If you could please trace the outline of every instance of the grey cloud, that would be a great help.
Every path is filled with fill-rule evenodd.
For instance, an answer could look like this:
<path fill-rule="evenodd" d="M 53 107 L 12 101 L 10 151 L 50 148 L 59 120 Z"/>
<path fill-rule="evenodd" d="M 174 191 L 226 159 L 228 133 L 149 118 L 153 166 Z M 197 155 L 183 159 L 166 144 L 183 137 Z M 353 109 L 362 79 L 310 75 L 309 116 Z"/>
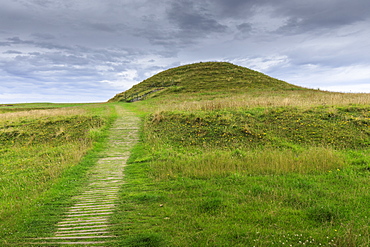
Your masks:
<path fill-rule="evenodd" d="M 235 39 L 240 40 L 245 40 L 251 37 L 252 37 L 253 33 L 253 25 L 250 23 L 244 23 L 236 25 L 236 28 Z"/>
<path fill-rule="evenodd" d="M 49 0 L 30 0 L 32 1 L 28 1 L 28 3 L 32 3 L 34 4 L 45 8 L 53 6 L 53 1 Z"/>
<path fill-rule="evenodd" d="M 62 50 L 69 50 L 69 51 L 73 50 L 73 48 L 69 46 L 64 45 L 60 45 L 56 43 L 50 42 L 42 42 L 31 40 L 24 40 L 18 37 L 13 37 L 5 39 L 9 42 L 4 42 L 5 44 L 9 46 L 20 45 L 28 45 L 32 47 L 35 47 L 48 49 L 53 50 L 53 49 Z"/>
<path fill-rule="evenodd" d="M 340 26 L 352 24 L 359 21 L 363 21 L 369 18 L 370 2 L 365 0 L 358 0 L 348 1 L 344 0 L 332 1 L 320 1 L 316 0 L 314 1 L 306 2 L 303 4 L 299 1 L 291 2 L 293 1 L 286 1 L 282 4 L 277 2 L 271 1 L 269 4 L 275 8 L 274 14 L 280 16 L 286 16 L 288 19 L 286 26 L 279 31 L 290 31 L 293 33 L 298 32 L 309 31 L 319 29 L 332 29 Z"/>
<path fill-rule="evenodd" d="M 253 29 L 251 24 L 249 23 L 243 23 L 239 25 L 238 24 L 237 29 L 244 33 L 248 33 L 252 31 L 252 29 Z"/>
<path fill-rule="evenodd" d="M 10 38 L 6 38 L 7 42 L 4 42 L 5 44 L 9 46 L 22 45 L 28 45 L 32 47 L 35 47 L 49 49 L 72 50 L 72 48 L 68 46 L 64 45 L 60 45 L 56 43 L 48 42 L 42 42 L 31 40 L 24 40 L 18 37 L 12 37 Z"/>
<path fill-rule="evenodd" d="M 10 46 L 11 44 L 11 42 L 0 42 L 0 46 Z"/>
<path fill-rule="evenodd" d="M 2 61 L 2 70 L 8 74 L 16 77 L 44 81 L 66 80 L 71 81 L 84 81 L 85 85 L 94 81 L 107 79 L 112 74 L 118 73 L 124 70 L 126 65 L 130 62 L 129 59 L 141 54 L 136 51 L 130 51 L 130 49 L 93 49 L 79 46 L 58 50 L 53 45 L 52 50 L 45 52 L 34 52 L 17 56 L 12 61 Z M 27 43 L 32 45 L 45 47 L 45 45 L 41 45 L 35 42 L 24 42 L 18 38 L 11 38 L 13 42 L 24 44 Z M 104 75 L 97 68 L 102 65 L 105 69 Z"/>
<path fill-rule="evenodd" d="M 351 1 L 343 0 L 312 0 L 314 1 L 284 0 L 279 1 L 273 0 L 216 0 L 208 2 L 213 6 L 213 9 L 217 14 L 218 19 L 227 18 L 237 20 L 243 20 L 246 22 L 255 15 L 258 9 L 271 9 L 270 17 L 277 17 L 286 19 L 286 24 L 277 31 L 283 34 L 296 34 L 304 32 L 326 29 L 326 30 L 342 26 L 369 19 L 370 2 L 366 0 L 355 0 Z"/>
<path fill-rule="evenodd" d="M 32 36 L 38 39 L 45 40 L 52 40 L 56 38 L 55 36 L 49 33 L 34 33 L 30 36 Z"/>
<path fill-rule="evenodd" d="M 9 50 L 5 52 L 2 53 L 5 54 L 22 54 L 22 52 L 14 50 Z"/>
<path fill-rule="evenodd" d="M 166 48 L 163 50 L 157 50 L 155 54 L 162 54 L 165 56 L 169 55 L 170 56 L 175 56 L 178 50 L 186 47 L 196 42 L 195 38 L 193 33 L 185 33 L 181 31 L 168 30 L 164 30 L 157 27 L 153 27 L 152 29 L 143 29 L 135 34 L 141 37 L 144 37 L 153 45 Z"/>
<path fill-rule="evenodd" d="M 225 32 L 228 28 L 226 26 L 222 25 L 204 9 L 196 9 L 193 2 L 185 0 L 187 1 L 180 1 L 172 2 L 170 9 L 169 8 L 167 12 L 169 20 L 175 23 L 179 28 L 187 32 L 196 32 L 200 35 L 203 33 L 221 32 Z"/>
<path fill-rule="evenodd" d="M 220 14 L 222 16 L 229 17 L 227 18 L 242 19 L 246 19 L 251 16 L 253 12 L 253 8 L 256 6 L 261 6 L 259 5 L 264 4 L 265 0 L 261 0 L 257 1 L 253 0 L 215 0 L 210 2 L 216 5 L 215 8 Z"/>
<path fill-rule="evenodd" d="M 199 44 L 205 38 L 211 38 L 228 32 L 228 26 L 222 24 L 214 14 L 212 7 L 207 1 L 202 2 L 189 0 L 182 0 L 178 1 L 167 1 L 168 4 L 162 6 L 162 10 L 157 12 L 154 10 L 149 14 L 142 16 L 141 21 L 145 25 L 137 29 L 135 35 L 145 38 L 156 48 L 151 51 L 157 55 L 165 57 L 176 57 L 180 51 Z M 166 15 L 157 15 L 162 12 Z"/>
<path fill-rule="evenodd" d="M 24 6 L 17 1 L 5 1 L 5 4 L 3 1 L 0 11 L 0 30 L 6 30 L 9 32 L 18 31 L 27 32 L 28 30 L 32 30 L 36 26 L 40 27 L 44 27 L 53 22 L 44 20 L 43 19 L 48 12 L 42 13 L 38 13 L 29 8 Z"/>
<path fill-rule="evenodd" d="M 10 37 L 12 38 L 7 38 L 8 41 L 12 44 L 32 44 L 35 42 L 31 41 L 28 41 L 22 40 L 18 37 Z"/>
<path fill-rule="evenodd" d="M 116 28 L 118 27 L 110 24 L 102 23 L 91 23 L 87 25 L 94 29 L 99 31 L 108 32 L 115 32 L 120 28 Z"/>

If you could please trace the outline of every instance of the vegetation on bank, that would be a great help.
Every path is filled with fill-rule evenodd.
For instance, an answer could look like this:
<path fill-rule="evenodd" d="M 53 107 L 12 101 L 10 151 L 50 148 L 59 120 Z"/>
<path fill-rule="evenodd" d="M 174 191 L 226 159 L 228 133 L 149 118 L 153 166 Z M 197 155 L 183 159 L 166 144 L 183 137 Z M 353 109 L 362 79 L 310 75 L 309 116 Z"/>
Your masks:
<path fill-rule="evenodd" d="M 370 166 L 370 94 L 343 94 L 281 86 L 267 83 L 272 88 L 259 86 L 241 87 L 239 92 L 225 90 L 229 82 L 223 79 L 223 89 L 219 91 L 201 87 L 204 81 L 172 86 L 144 100 L 127 106 L 143 115 L 142 141 L 134 150 L 125 173 L 127 181 L 122 190 L 120 205 L 113 219 L 116 224 L 115 231 L 120 237 L 122 246 L 368 246 L 370 242 L 369 224 L 370 188 L 369 176 Z M 174 69 L 160 73 L 131 89 L 140 91 L 149 82 L 163 82 L 166 74 L 181 75 L 180 71 Z M 205 64 L 196 64 L 195 68 L 183 67 L 196 70 Z M 181 83 L 187 81 L 187 77 L 183 75 Z M 226 79 L 227 73 L 220 73 Z"/>
<path fill-rule="evenodd" d="M 213 111 L 170 111 L 148 114 L 144 120 L 142 143 L 137 146 L 126 170 L 127 182 L 122 191 L 122 201 L 116 216 L 117 232 L 123 239 L 125 246 L 296 246 L 304 245 L 315 246 L 368 246 L 370 238 L 369 229 L 370 168 L 369 141 L 370 110 L 368 106 L 327 106 L 307 108 L 291 107 L 266 107 Z M 147 103 L 135 103 L 139 109 Z"/>
<path fill-rule="evenodd" d="M 114 110 L 111 105 L 95 104 L 79 104 L 78 107 L 64 104 L 21 104 L 23 105 L 4 106 L 0 107 L 0 136 L 0 237 L 5 245 L 9 240 L 18 241 L 23 237 L 38 237 L 53 231 L 54 225 L 60 217 L 66 206 L 70 204 L 70 197 L 78 191 L 79 185 L 83 184 L 86 171 L 94 162 L 97 150 L 102 148 L 105 130 L 114 119 Z"/>

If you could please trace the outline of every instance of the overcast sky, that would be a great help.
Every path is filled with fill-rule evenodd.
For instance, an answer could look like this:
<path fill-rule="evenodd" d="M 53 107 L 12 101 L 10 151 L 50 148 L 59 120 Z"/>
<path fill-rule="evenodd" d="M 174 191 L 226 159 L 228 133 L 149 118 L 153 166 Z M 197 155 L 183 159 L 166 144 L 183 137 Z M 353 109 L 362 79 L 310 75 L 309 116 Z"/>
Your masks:
<path fill-rule="evenodd" d="M 370 0 L 365 0 L 0 0 L 0 103 L 33 102 L 103 102 L 160 71 L 181 65 L 203 61 L 226 61 L 262 72 L 270 76 L 304 87 L 343 92 L 370 92 Z"/>

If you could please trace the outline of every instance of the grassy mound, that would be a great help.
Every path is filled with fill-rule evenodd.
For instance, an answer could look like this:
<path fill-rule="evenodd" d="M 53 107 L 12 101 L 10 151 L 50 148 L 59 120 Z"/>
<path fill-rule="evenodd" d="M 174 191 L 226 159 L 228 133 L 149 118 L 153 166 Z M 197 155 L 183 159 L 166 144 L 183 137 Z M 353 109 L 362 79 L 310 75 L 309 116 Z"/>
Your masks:
<path fill-rule="evenodd" d="M 136 97 L 140 98 L 144 96 L 151 97 L 160 95 L 188 93 L 235 93 L 246 92 L 252 90 L 264 89 L 273 90 L 297 90 L 302 88 L 287 83 L 270 77 L 259 72 L 225 62 L 206 62 L 202 63 L 191 64 L 170 69 L 157 74 L 141 82 L 125 92 L 118 94 L 109 101 L 112 102 L 132 100 Z"/>
<path fill-rule="evenodd" d="M 348 94 L 327 92 L 316 90 L 302 90 L 276 80 L 261 76 L 259 81 L 248 83 L 244 80 L 229 88 L 225 82 L 217 85 L 217 80 L 212 83 L 211 72 L 206 76 L 199 73 L 180 73 L 179 68 L 165 72 L 181 79 L 179 83 L 156 92 L 152 95 L 162 96 L 126 105 L 145 116 L 142 131 L 142 140 L 134 150 L 125 172 L 127 181 L 121 194 L 119 209 L 114 216 L 115 232 L 126 246 L 198 246 L 369 246 L 369 213 L 370 183 L 369 179 L 370 161 L 370 94 Z M 187 84 L 191 78 L 195 84 Z M 235 67 L 228 64 L 218 64 L 226 66 Z M 160 79 L 152 81 L 160 84 Z M 137 89 L 146 84 L 138 84 Z"/>

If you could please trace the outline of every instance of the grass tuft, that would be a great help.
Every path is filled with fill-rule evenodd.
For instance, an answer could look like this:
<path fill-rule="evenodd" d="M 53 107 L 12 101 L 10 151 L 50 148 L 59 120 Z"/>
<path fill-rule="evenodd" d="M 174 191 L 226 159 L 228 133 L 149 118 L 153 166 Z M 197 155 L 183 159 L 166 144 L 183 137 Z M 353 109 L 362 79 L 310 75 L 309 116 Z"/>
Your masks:
<path fill-rule="evenodd" d="M 152 233 L 149 233 L 145 234 L 140 234 L 133 236 L 130 237 L 122 243 L 120 244 L 121 246 L 134 247 L 157 247 L 164 246 L 164 242 L 162 237 L 160 235 Z"/>

